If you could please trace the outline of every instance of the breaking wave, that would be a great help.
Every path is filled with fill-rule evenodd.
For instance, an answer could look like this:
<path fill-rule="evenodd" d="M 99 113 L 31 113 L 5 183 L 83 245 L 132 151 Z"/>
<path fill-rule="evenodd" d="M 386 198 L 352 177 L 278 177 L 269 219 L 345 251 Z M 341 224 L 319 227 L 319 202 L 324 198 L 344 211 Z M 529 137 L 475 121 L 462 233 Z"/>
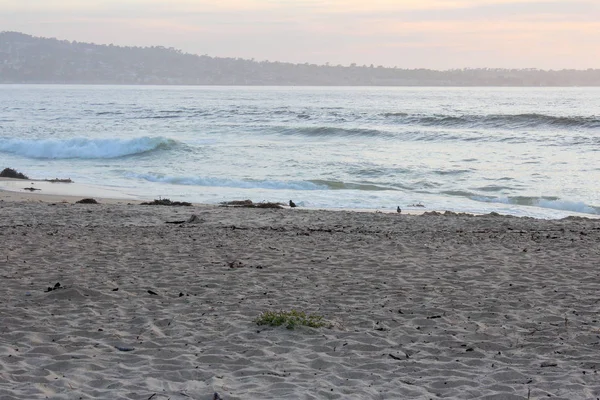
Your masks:
<path fill-rule="evenodd" d="M 10 153 L 30 158 L 45 159 L 108 159 L 135 155 L 163 149 L 168 149 L 177 145 L 177 141 L 163 137 L 139 137 L 128 139 L 109 138 L 101 139 L 75 138 L 67 139 L 46 139 L 42 140 L 24 139 L 9 139 L 3 138 L 0 142 L 0 152 Z"/>
<path fill-rule="evenodd" d="M 463 115 L 459 116 L 447 115 L 413 115 L 401 112 L 399 113 L 384 113 L 383 116 L 388 119 L 393 119 L 396 123 L 426 126 L 452 127 L 467 128 L 532 128 L 543 127 L 593 129 L 600 128 L 600 118 L 596 117 L 574 116 L 564 117 L 533 113 L 527 114 L 503 114 L 481 115 Z"/>
<path fill-rule="evenodd" d="M 331 190 L 351 190 L 372 191 L 397 190 L 397 188 L 385 186 L 380 185 L 371 183 L 353 183 L 336 181 L 322 180 L 313 180 L 309 181 L 320 186 L 323 186 Z"/>
<path fill-rule="evenodd" d="M 125 175 L 129 178 L 145 180 L 151 182 L 196 186 L 225 187 L 252 189 L 295 190 L 355 190 L 368 191 L 397 190 L 397 188 L 384 186 L 368 183 L 351 183 L 335 181 L 323 180 L 291 181 L 269 180 L 233 179 L 228 178 L 206 177 L 172 176 L 167 176 L 160 174 L 138 174 L 128 173 Z"/>
<path fill-rule="evenodd" d="M 278 128 L 276 132 L 283 135 L 293 135 L 315 137 L 394 137 L 391 133 L 374 129 L 348 128 L 325 126 L 316 126 L 314 127 Z"/>
<path fill-rule="evenodd" d="M 598 215 L 600 212 L 600 207 L 591 206 L 582 202 L 563 200 L 556 197 L 529 197 L 525 196 L 503 197 L 471 196 L 472 201 L 473 200 L 491 203 L 509 204 L 527 206 L 533 206 L 543 208 L 566 211 Z"/>
<path fill-rule="evenodd" d="M 320 185 L 307 181 L 288 181 L 266 180 L 250 180 L 208 177 L 167 176 L 158 174 L 127 174 L 127 177 L 137 179 L 145 180 L 150 182 L 154 182 L 181 185 L 219 187 L 226 187 L 250 189 L 273 189 L 304 190 L 326 190 L 326 186 Z"/>
<path fill-rule="evenodd" d="M 468 130 L 466 126 L 461 129 L 429 129 L 435 124 L 421 124 L 417 126 L 408 123 L 405 128 L 399 131 L 397 127 L 391 127 L 374 129 L 358 128 L 347 128 L 331 126 L 291 127 L 280 127 L 263 129 L 259 131 L 278 135 L 304 137 L 319 139 L 370 139 L 429 142 L 475 142 L 479 143 L 496 142 L 517 144 L 531 142 L 542 143 L 548 146 L 593 145 L 600 145 L 600 138 L 592 134 L 580 132 L 580 134 L 569 133 L 558 137 L 545 134 L 538 134 L 521 130 L 514 126 L 510 127 L 503 125 L 497 125 L 506 130 L 501 134 L 475 128 L 473 124 Z M 597 125 L 600 129 L 600 120 Z M 459 127 L 458 123 L 455 127 Z"/>

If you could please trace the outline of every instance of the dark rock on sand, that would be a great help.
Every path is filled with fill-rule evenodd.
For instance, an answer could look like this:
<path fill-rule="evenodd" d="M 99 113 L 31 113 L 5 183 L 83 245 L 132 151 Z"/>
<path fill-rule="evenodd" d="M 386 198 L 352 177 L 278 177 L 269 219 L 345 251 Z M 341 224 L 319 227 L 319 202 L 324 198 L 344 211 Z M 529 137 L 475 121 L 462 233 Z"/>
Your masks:
<path fill-rule="evenodd" d="M 27 180 L 30 178 L 29 177 L 13 169 L 9 168 L 6 168 L 0 172 L 0 177 L 9 178 L 22 179 Z"/>
<path fill-rule="evenodd" d="M 49 292 L 60 289 L 62 288 L 60 283 L 58 282 L 53 286 L 55 287 L 48 287 L 46 291 L 44 292 Z"/>
<path fill-rule="evenodd" d="M 92 198 L 85 198 L 75 202 L 78 204 L 99 204 L 98 201 Z"/>

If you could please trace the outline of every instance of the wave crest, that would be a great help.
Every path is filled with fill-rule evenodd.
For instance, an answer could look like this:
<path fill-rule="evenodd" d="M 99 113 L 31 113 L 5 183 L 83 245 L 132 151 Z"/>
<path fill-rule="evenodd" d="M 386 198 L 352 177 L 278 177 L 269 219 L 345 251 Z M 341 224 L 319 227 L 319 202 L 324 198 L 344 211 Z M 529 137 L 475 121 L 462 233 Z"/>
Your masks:
<path fill-rule="evenodd" d="M 563 200 L 556 197 L 529 197 L 525 196 L 503 197 L 471 196 L 472 201 L 473 200 L 491 203 L 511 204 L 515 205 L 530 206 L 558 210 L 575 212 L 589 214 L 600 214 L 600 207 L 596 207 L 588 205 L 582 202 L 566 200 Z"/>
<path fill-rule="evenodd" d="M 80 138 L 35 140 L 27 139 L 1 139 L 0 144 L 0 152 L 10 153 L 30 158 L 47 159 L 109 159 L 145 153 L 161 149 L 167 149 L 175 146 L 178 142 L 164 137 L 139 137 L 130 139 L 109 138 L 99 139 Z"/>
<path fill-rule="evenodd" d="M 354 128 L 347 128 L 328 126 L 316 126 L 312 127 L 281 128 L 276 130 L 278 134 L 317 137 L 392 137 L 393 135 L 387 132 L 374 129 Z"/>
<path fill-rule="evenodd" d="M 577 116 L 555 116 L 535 113 L 523 114 L 502 114 L 480 115 L 463 115 L 459 116 L 451 115 L 413 115 L 405 113 L 384 113 L 382 117 L 391 118 L 396 122 L 405 124 L 427 126 L 477 128 L 485 127 L 490 128 L 528 128 L 545 127 L 594 129 L 600 127 L 600 119 L 595 117 Z"/>
<path fill-rule="evenodd" d="M 324 190 L 328 187 L 305 181 L 288 181 L 266 180 L 249 180 L 211 177 L 166 176 L 158 174 L 127 174 L 128 178 L 140 179 L 152 182 L 182 185 L 197 186 L 220 187 L 227 187 L 249 189 L 270 189 L 307 190 Z"/>
<path fill-rule="evenodd" d="M 140 174 L 126 173 L 128 178 L 145 180 L 151 182 L 181 185 L 197 186 L 226 187 L 249 189 L 297 190 L 349 190 L 372 191 L 397 190 L 397 188 L 367 183 L 350 183 L 337 181 L 321 180 L 293 181 L 237 179 L 210 177 L 168 176 L 160 174 Z"/>
<path fill-rule="evenodd" d="M 333 190 L 349 190 L 372 191 L 377 191 L 398 190 L 397 188 L 391 187 L 376 184 L 372 183 L 353 183 L 337 181 L 323 180 L 313 180 L 309 181 L 317 185 L 322 186 L 328 189 Z"/>

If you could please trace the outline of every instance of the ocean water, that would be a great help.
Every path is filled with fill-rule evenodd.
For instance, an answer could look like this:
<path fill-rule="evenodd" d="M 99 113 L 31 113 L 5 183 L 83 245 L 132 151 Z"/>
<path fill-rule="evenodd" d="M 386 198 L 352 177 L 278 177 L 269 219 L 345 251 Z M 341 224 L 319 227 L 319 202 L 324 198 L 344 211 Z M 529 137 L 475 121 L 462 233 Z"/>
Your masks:
<path fill-rule="evenodd" d="M 412 88 L 192 87 L 25 85 L 0 85 L 0 168 L 13 167 L 35 178 L 70 178 L 79 183 L 109 187 L 116 193 L 146 199 L 162 197 L 206 204 L 238 199 L 287 202 L 290 198 L 303 207 L 395 210 L 397 205 L 407 210 L 445 210 L 484 213 L 493 211 L 510 215 L 558 218 L 575 214 L 600 215 L 600 88 Z"/>

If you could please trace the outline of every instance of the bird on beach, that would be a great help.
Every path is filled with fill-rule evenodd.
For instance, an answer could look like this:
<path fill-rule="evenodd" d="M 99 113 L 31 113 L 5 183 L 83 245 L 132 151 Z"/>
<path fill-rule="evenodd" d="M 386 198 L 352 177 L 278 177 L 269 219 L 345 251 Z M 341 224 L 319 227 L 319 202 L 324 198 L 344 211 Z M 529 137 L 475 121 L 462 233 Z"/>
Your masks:
<path fill-rule="evenodd" d="M 401 209 L 398 205 L 397 208 L 397 213 L 401 213 Z"/>
<path fill-rule="evenodd" d="M 297 207 L 295 203 L 291 200 L 289 202 L 289 206 L 292 208 Z"/>

